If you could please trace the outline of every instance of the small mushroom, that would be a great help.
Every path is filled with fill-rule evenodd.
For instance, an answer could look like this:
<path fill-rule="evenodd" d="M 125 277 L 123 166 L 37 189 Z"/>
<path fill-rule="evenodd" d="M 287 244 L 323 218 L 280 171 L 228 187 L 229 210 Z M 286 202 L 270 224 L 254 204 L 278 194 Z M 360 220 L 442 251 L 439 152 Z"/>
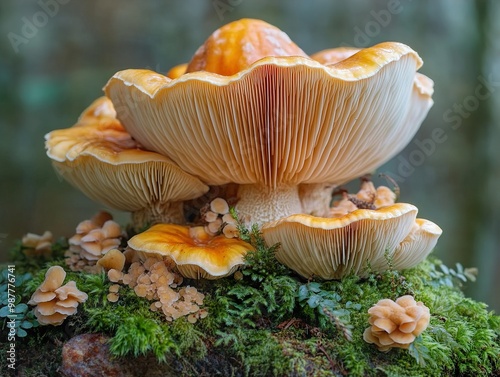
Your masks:
<path fill-rule="evenodd" d="M 407 295 L 398 298 L 395 302 L 389 299 L 383 299 L 379 301 L 371 308 L 367 311 L 370 315 L 369 322 L 371 326 L 365 330 L 363 337 L 365 341 L 376 345 L 380 351 L 386 352 L 393 348 L 408 348 L 411 343 L 428 327 L 430 319 L 430 310 L 421 302 L 416 302 L 412 296 Z"/>
<path fill-rule="evenodd" d="M 46 135 L 47 154 L 52 160 L 55 167 L 61 176 L 93 200 L 115 209 L 132 212 L 135 226 L 139 229 L 149 223 L 164 222 L 184 223 L 182 201 L 198 197 L 207 191 L 208 187 L 196 178 L 184 172 L 166 157 L 143 149 L 123 128 L 119 121 L 111 115 L 112 104 L 107 98 L 103 97 L 94 102 L 83 114 L 78 123 L 71 128 L 53 131 Z M 100 112 L 95 109 L 106 109 Z"/>
<path fill-rule="evenodd" d="M 52 266 L 47 270 L 44 281 L 34 292 L 28 304 L 35 306 L 34 313 L 41 325 L 60 325 L 68 316 L 76 313 L 78 304 L 86 301 L 88 297 L 86 293 L 79 291 L 74 281 L 71 281 L 62 286 L 66 273 L 62 267 L 58 266 Z"/>
<path fill-rule="evenodd" d="M 66 276 L 64 269 L 59 266 L 51 266 L 47 271 L 43 283 L 39 287 L 40 292 L 52 292 L 61 286 Z"/>
<path fill-rule="evenodd" d="M 183 63 L 173 67 L 167 72 L 166 76 L 172 79 L 178 78 L 179 77 L 183 75 L 186 71 L 188 65 L 187 63 Z"/>
<path fill-rule="evenodd" d="M 417 208 L 410 204 L 399 203 L 376 210 L 359 209 L 337 218 L 319 218 L 307 215 L 294 215 L 264 225 L 262 229 L 264 239 L 268 245 L 280 244 L 275 257 L 281 262 L 307 279 L 314 276 L 324 279 L 339 279 L 351 273 L 366 277 L 369 266 L 372 271 L 381 272 L 389 269 L 389 260 L 393 259 L 393 267 L 397 269 L 411 268 L 423 260 L 433 248 L 441 232 L 438 226 L 428 221 L 416 220 Z M 414 228 L 415 224 L 426 224 L 425 228 L 434 230 L 425 234 L 431 241 L 422 242 L 420 227 Z"/>
<path fill-rule="evenodd" d="M 228 238 L 223 235 L 211 236 L 201 226 L 192 228 L 173 224 L 157 224 L 145 231 L 132 237 L 128 242 L 129 247 L 147 255 L 156 255 L 173 259 L 180 273 L 185 277 L 197 279 L 201 278 L 210 279 L 216 279 L 231 275 L 238 267 L 244 264 L 244 255 L 254 248 L 249 244 L 236 238 Z"/>
<path fill-rule="evenodd" d="M 37 256 L 41 256 L 48 257 L 52 253 L 51 246 L 52 248 L 53 234 L 49 231 L 45 231 L 42 235 L 32 234 L 34 233 L 29 233 L 23 236 L 21 243 L 23 247 L 23 253 L 27 256 L 32 257 Z"/>
<path fill-rule="evenodd" d="M 97 265 L 101 267 L 105 270 L 108 271 L 112 269 L 122 271 L 125 265 L 126 259 L 125 255 L 121 251 L 117 249 L 110 250 L 102 257 L 97 261 Z"/>

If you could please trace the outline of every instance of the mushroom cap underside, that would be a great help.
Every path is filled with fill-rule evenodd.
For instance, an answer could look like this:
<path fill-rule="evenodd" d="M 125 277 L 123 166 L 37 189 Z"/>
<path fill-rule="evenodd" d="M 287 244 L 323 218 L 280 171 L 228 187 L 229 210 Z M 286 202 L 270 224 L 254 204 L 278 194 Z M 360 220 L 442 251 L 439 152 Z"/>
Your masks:
<path fill-rule="evenodd" d="M 262 232 L 267 245 L 281 244 L 275 256 L 280 261 L 304 277 L 316 276 L 325 279 L 338 279 L 351 273 L 364 276 L 371 271 L 380 272 L 387 270 L 391 266 L 396 269 L 405 269 L 413 267 L 424 259 L 432 250 L 442 232 L 438 226 L 430 221 L 416 218 L 418 209 L 411 204 L 399 203 L 376 210 L 360 209 L 338 218 L 319 218 L 307 215 L 294 215 L 263 225 Z"/>
<path fill-rule="evenodd" d="M 145 150 L 128 134 L 118 120 L 112 117 L 112 103 L 103 96 L 85 110 L 75 126 L 65 129 L 53 131 L 46 135 L 47 154 L 52 160 L 54 166 L 61 176 L 92 199 L 112 208 L 128 211 L 134 211 L 157 204 L 193 199 L 205 193 L 209 188 L 195 177 L 185 172 L 165 156 Z"/>
<path fill-rule="evenodd" d="M 431 106 L 432 81 L 414 72 L 422 65 L 419 56 L 407 46 L 397 43 L 384 43 L 361 51 L 335 64 L 324 65 L 306 57 L 268 57 L 255 62 L 246 69 L 230 77 L 202 71 L 184 74 L 174 80 L 154 72 L 145 70 L 125 70 L 114 75 L 105 87 L 106 94 L 119 110 L 117 116 L 131 135 L 149 150 L 155 151 L 169 157 L 183 169 L 211 185 L 219 185 L 231 182 L 242 184 L 258 184 L 274 187 L 289 184 L 330 182 L 338 184 L 348 181 L 377 167 L 402 150 L 414 135 Z"/>

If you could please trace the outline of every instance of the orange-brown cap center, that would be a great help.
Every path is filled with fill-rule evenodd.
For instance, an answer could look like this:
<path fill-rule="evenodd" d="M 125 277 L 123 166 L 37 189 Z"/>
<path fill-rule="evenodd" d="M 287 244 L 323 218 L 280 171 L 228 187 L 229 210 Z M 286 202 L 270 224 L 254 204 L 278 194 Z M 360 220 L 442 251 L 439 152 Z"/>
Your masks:
<path fill-rule="evenodd" d="M 228 76 L 235 74 L 244 69 L 256 61 L 269 56 L 307 56 L 296 44 L 292 42 L 286 33 L 264 21 L 252 19 L 243 19 L 228 24 L 215 31 L 197 51 L 188 65 L 186 72 L 205 71 Z"/>

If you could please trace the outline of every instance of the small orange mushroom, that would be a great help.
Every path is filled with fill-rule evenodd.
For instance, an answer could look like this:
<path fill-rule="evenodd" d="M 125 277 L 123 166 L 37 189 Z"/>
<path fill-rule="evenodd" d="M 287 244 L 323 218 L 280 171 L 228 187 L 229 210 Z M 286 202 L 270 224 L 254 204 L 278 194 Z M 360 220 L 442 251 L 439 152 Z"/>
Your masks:
<path fill-rule="evenodd" d="M 34 233 L 29 233 L 23 236 L 21 243 L 23 247 L 23 253 L 29 257 L 37 256 L 41 256 L 48 257 L 52 253 L 51 246 L 52 248 L 53 234 L 49 231 L 45 231 L 42 235 L 32 234 Z"/>
<path fill-rule="evenodd" d="M 185 73 L 187 68 L 187 63 L 183 63 L 185 64 L 180 64 L 172 68 L 167 72 L 166 76 L 172 79 L 178 78 L 179 77 Z"/>
<path fill-rule="evenodd" d="M 149 255 L 157 255 L 170 258 L 174 261 L 180 273 L 185 277 L 199 279 L 197 278 L 215 279 L 231 275 L 239 266 L 244 264 L 244 257 L 247 252 L 254 249 L 251 245 L 236 238 L 228 238 L 223 235 L 211 236 L 201 227 L 190 227 L 171 224 L 157 224 L 145 231 L 132 237 L 128 242 L 129 247 Z"/>
<path fill-rule="evenodd" d="M 67 274 L 61 266 L 52 266 L 46 272 L 44 282 L 36 289 L 28 303 L 30 305 L 35 305 L 34 313 L 38 321 L 41 325 L 60 325 L 67 317 L 77 312 L 78 304 L 86 301 L 88 297 L 86 293 L 82 292 L 76 287 L 76 283 L 72 281 L 62 285 Z"/>
<path fill-rule="evenodd" d="M 96 264 L 101 267 L 105 270 L 108 271 L 112 269 L 122 271 L 125 265 L 126 257 L 120 250 L 116 249 L 111 249 L 103 256 L 98 260 Z"/>
<path fill-rule="evenodd" d="M 369 322 L 371 326 L 365 330 L 363 337 L 366 342 L 375 344 L 380 351 L 386 352 L 393 348 L 401 348 L 405 349 L 426 329 L 429 324 L 430 318 L 430 310 L 421 302 L 416 302 L 412 296 L 408 295 L 398 298 L 395 302 L 389 299 L 383 299 L 379 301 L 371 308 L 367 311 L 370 315 Z"/>

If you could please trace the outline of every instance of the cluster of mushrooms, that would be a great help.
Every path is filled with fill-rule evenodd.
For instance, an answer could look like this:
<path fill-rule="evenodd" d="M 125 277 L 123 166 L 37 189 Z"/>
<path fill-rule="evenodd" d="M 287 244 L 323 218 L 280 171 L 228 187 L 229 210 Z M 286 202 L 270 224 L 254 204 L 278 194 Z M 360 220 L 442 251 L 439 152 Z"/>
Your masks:
<path fill-rule="evenodd" d="M 188 224 L 184 211 L 186 202 L 203 196 L 214 186 L 220 193 L 235 191 L 235 212 L 245 225 L 258 224 L 268 246 L 281 243 L 276 255 L 278 260 L 306 278 L 338 279 L 352 273 L 362 276 L 369 265 L 373 272 L 389 268 L 389 258 L 395 270 L 414 267 L 432 251 L 442 230 L 432 222 L 417 218 L 417 208 L 410 204 L 393 202 L 371 208 L 354 208 L 340 216 L 331 217 L 332 191 L 340 185 L 373 171 L 403 149 L 413 137 L 432 105 L 433 82 L 415 71 L 423 64 L 418 54 L 406 45 L 390 42 L 363 49 L 341 48 L 327 50 L 308 56 L 282 31 L 260 20 L 243 19 L 226 25 L 215 31 L 197 51 L 189 63 L 176 66 L 165 75 L 148 70 L 130 69 L 116 73 L 104 87 L 105 94 L 86 109 L 72 128 L 53 131 L 46 135 L 47 154 L 61 176 L 92 199 L 110 208 L 131 212 L 136 230 L 153 225 L 127 241 L 131 249 L 150 255 L 162 256 L 175 262 L 180 273 L 185 277 L 214 279 L 230 275 L 244 263 L 244 255 L 253 247 L 237 238 L 218 232 L 207 232 L 203 224 Z"/>

